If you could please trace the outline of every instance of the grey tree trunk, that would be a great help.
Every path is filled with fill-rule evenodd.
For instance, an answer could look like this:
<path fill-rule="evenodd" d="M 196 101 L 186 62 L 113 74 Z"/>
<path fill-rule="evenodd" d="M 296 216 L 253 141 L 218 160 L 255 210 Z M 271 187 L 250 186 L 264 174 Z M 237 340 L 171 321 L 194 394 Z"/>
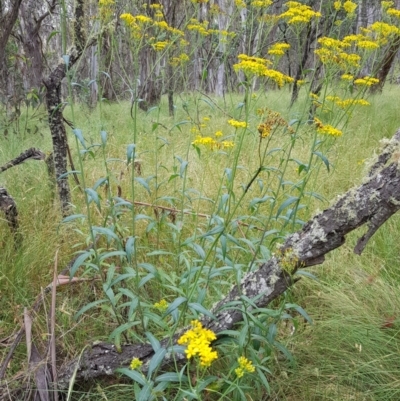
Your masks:
<path fill-rule="evenodd" d="M 1 7 L 0 20 L 0 88 L 0 94 L 3 90 L 3 88 L 7 88 L 7 78 L 8 74 L 6 62 L 6 46 L 9 38 L 12 32 L 14 26 L 17 20 L 19 10 L 22 0 L 14 0 L 9 6 L 8 12 L 4 13 L 3 7 Z"/>
<path fill-rule="evenodd" d="M 74 28 L 75 34 L 75 44 L 67 55 L 50 74 L 44 81 L 47 90 L 46 95 L 46 100 L 49 124 L 52 138 L 53 148 L 54 168 L 57 181 L 57 187 L 63 215 L 68 215 L 70 201 L 71 200 L 67 172 L 67 153 L 68 145 L 62 110 L 61 87 L 62 81 L 66 76 L 67 71 L 75 64 L 82 54 L 85 45 L 84 22 L 84 0 L 77 0 L 75 8 L 75 24 Z"/>

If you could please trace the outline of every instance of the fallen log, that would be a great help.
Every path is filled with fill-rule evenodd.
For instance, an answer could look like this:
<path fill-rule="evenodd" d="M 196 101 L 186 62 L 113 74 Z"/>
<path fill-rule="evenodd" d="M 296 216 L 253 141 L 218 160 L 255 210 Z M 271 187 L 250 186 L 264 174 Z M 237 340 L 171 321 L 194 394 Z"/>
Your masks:
<path fill-rule="evenodd" d="M 227 296 L 213 306 L 212 312 L 216 319 L 206 317 L 202 320 L 202 324 L 217 334 L 233 328 L 235 324 L 243 320 L 243 308 L 252 308 L 242 299 L 243 294 L 258 307 L 264 307 L 290 287 L 296 281 L 293 276 L 297 269 L 322 264 L 326 254 L 344 244 L 346 235 L 363 225 L 367 225 L 367 232 L 359 240 L 354 251 L 360 255 L 369 239 L 384 222 L 400 209 L 400 129 L 391 140 L 387 142 L 381 154 L 371 168 L 367 177 L 361 185 L 350 190 L 338 198 L 333 205 L 315 216 L 305 224 L 301 230 L 289 236 L 280 248 L 279 252 L 257 270 L 247 274 L 239 286 L 233 286 Z M 148 364 L 154 353 L 150 344 L 137 344 L 125 345 L 119 350 L 112 344 L 101 342 L 87 347 L 80 357 L 66 363 L 60 369 L 58 376 L 58 388 L 66 388 L 71 380 L 79 381 L 114 374 L 117 368 L 127 367 L 134 356 L 143 362 L 142 372 L 146 373 Z M 186 359 L 184 353 L 168 352 L 162 363 L 164 367 L 172 362 L 181 362 Z M 187 328 L 178 331 L 172 338 L 166 338 L 161 341 L 161 346 L 171 350 L 171 346 L 176 345 L 177 340 Z"/>

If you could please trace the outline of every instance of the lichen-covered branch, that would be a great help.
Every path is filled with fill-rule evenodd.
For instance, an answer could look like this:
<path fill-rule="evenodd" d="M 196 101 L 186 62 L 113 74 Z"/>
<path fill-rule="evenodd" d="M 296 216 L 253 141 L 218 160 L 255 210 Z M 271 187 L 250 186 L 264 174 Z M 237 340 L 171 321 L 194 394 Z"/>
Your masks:
<path fill-rule="evenodd" d="M 22 163 L 27 160 L 45 160 L 47 155 L 40 150 L 35 148 L 29 148 L 18 156 L 2 166 L 0 166 L 0 173 L 1 173 L 7 170 L 12 167 L 16 166 Z"/>
<path fill-rule="evenodd" d="M 350 190 L 336 201 L 332 206 L 315 216 L 299 231 L 289 236 L 280 249 L 279 256 L 274 256 L 257 270 L 246 275 L 240 285 L 233 286 L 229 293 L 211 309 L 215 319 L 207 317 L 202 320 L 203 325 L 217 333 L 231 329 L 237 323 L 243 320 L 243 310 L 251 307 L 243 299 L 243 295 L 252 300 L 257 307 L 265 306 L 281 294 L 294 283 L 293 274 L 297 269 L 321 264 L 326 254 L 344 244 L 346 235 L 361 226 L 366 224 L 368 228 L 367 234 L 361 237 L 355 249 L 355 253 L 361 253 L 371 235 L 391 216 L 400 209 L 400 129 L 386 145 L 378 159 L 371 167 L 371 172 L 361 185 Z M 67 386 L 76 368 L 77 370 L 76 380 L 79 380 L 113 374 L 117 368 L 128 365 L 132 358 L 136 357 L 142 360 L 144 372 L 153 354 L 153 348 L 148 344 L 125 345 L 118 351 L 113 344 L 100 343 L 91 346 L 82 354 L 81 358 L 68 362 L 59 371 L 59 386 Z M 184 361 L 184 354 L 169 352 L 163 362 L 165 366 L 174 361 Z M 183 329 L 172 338 L 166 338 L 160 344 L 167 349 L 176 344 L 177 339 L 185 329 Z M 287 263 L 281 263 L 288 260 L 295 261 L 287 272 Z"/>

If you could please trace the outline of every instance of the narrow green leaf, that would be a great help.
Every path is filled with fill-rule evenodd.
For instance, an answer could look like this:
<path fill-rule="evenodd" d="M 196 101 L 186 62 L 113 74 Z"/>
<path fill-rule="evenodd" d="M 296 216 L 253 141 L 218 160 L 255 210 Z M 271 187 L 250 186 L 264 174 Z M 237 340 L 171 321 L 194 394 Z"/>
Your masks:
<path fill-rule="evenodd" d="M 116 369 L 116 372 L 121 373 L 127 376 L 136 382 L 143 386 L 146 385 L 146 381 L 143 375 L 137 371 L 126 368 L 120 368 Z"/>
<path fill-rule="evenodd" d="M 165 356 L 167 352 L 168 351 L 164 348 L 159 348 L 155 353 L 150 362 L 148 370 L 148 376 L 147 374 L 148 380 L 153 372 L 153 371 L 159 367 Z"/>

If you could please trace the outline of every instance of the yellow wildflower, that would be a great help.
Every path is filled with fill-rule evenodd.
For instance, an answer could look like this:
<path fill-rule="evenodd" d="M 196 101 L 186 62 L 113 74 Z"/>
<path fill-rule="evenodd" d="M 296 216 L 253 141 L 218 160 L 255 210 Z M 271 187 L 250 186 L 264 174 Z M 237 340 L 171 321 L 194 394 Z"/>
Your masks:
<path fill-rule="evenodd" d="M 289 49 L 290 48 L 290 44 L 284 43 L 276 43 L 268 50 L 268 54 L 272 55 L 276 55 L 281 56 L 279 55 L 284 55 L 285 51 Z"/>
<path fill-rule="evenodd" d="M 229 121 L 228 119 L 228 124 L 229 124 L 235 128 L 245 128 L 247 127 L 247 123 L 243 121 L 233 120 L 235 119 L 230 119 Z"/>
<path fill-rule="evenodd" d="M 151 45 L 155 51 L 161 51 L 165 49 L 170 42 L 168 41 L 159 41 Z"/>
<path fill-rule="evenodd" d="M 398 10 L 391 8 L 392 9 L 388 9 L 387 12 L 388 15 L 393 16 L 397 18 L 400 18 L 400 10 Z"/>
<path fill-rule="evenodd" d="M 235 0 L 235 5 L 239 8 L 246 8 L 246 3 L 242 0 Z"/>
<path fill-rule="evenodd" d="M 143 363 L 140 359 L 136 358 L 133 358 L 130 364 L 130 369 L 133 370 L 137 369 L 141 367 Z"/>
<path fill-rule="evenodd" d="M 270 6 L 273 2 L 272 0 L 254 0 L 251 2 L 251 6 L 257 8 L 266 8 Z"/>
<path fill-rule="evenodd" d="M 250 360 L 243 356 L 238 358 L 239 367 L 235 369 L 235 372 L 238 378 L 241 378 L 246 372 L 251 373 L 255 372 L 255 368 Z"/>
<path fill-rule="evenodd" d="M 178 344 L 183 345 L 183 344 L 187 345 L 185 352 L 188 359 L 192 357 L 198 356 L 200 359 L 200 365 L 204 367 L 210 366 L 213 361 L 219 357 L 216 351 L 213 351 L 210 345 L 212 341 L 216 340 L 216 335 L 211 330 L 203 328 L 201 323 L 197 320 L 193 320 L 191 323 L 192 329 L 189 330 L 177 340 Z"/>
<path fill-rule="evenodd" d="M 288 24 L 306 23 L 310 22 L 312 18 L 317 18 L 321 17 L 321 13 L 313 11 L 311 7 L 308 6 L 295 1 L 290 1 L 285 4 L 288 10 L 281 14 L 279 18 L 287 20 Z"/>
<path fill-rule="evenodd" d="M 165 299 L 163 299 L 158 302 L 156 302 L 153 306 L 161 312 L 163 312 L 167 309 L 169 304 L 168 303 Z"/>
<path fill-rule="evenodd" d="M 349 0 L 347 1 L 345 1 L 343 5 L 344 10 L 349 14 L 353 14 L 356 8 L 357 8 L 357 4 Z"/>
<path fill-rule="evenodd" d="M 338 11 L 339 9 L 340 11 L 341 5 L 341 1 L 335 1 L 333 5 L 334 5 L 334 9 Z"/>
<path fill-rule="evenodd" d="M 382 22 L 377 21 L 370 26 L 371 30 L 379 34 L 380 36 L 385 38 L 392 35 L 400 35 L 400 30 L 398 27 Z"/>
<path fill-rule="evenodd" d="M 379 83 L 379 79 L 371 77 L 365 76 L 367 77 L 356 79 L 354 82 L 354 84 L 362 86 L 368 86 L 368 87 L 376 84 Z"/>
<path fill-rule="evenodd" d="M 135 17 L 136 21 L 144 24 L 147 23 L 151 23 L 153 22 L 151 18 L 145 15 L 138 15 L 136 16 Z"/>
<path fill-rule="evenodd" d="M 314 120 L 314 122 L 317 128 L 317 132 L 325 135 L 334 136 L 340 136 L 342 135 L 342 131 L 339 130 L 330 125 L 326 124 L 325 126 L 319 119 L 315 117 Z"/>
<path fill-rule="evenodd" d="M 219 130 L 220 131 L 216 131 L 215 136 L 215 137 L 219 138 L 217 137 L 222 137 L 223 136 L 223 132 Z"/>
<path fill-rule="evenodd" d="M 350 74 L 343 74 L 341 77 L 341 79 L 351 81 L 354 79 L 354 76 Z"/>

